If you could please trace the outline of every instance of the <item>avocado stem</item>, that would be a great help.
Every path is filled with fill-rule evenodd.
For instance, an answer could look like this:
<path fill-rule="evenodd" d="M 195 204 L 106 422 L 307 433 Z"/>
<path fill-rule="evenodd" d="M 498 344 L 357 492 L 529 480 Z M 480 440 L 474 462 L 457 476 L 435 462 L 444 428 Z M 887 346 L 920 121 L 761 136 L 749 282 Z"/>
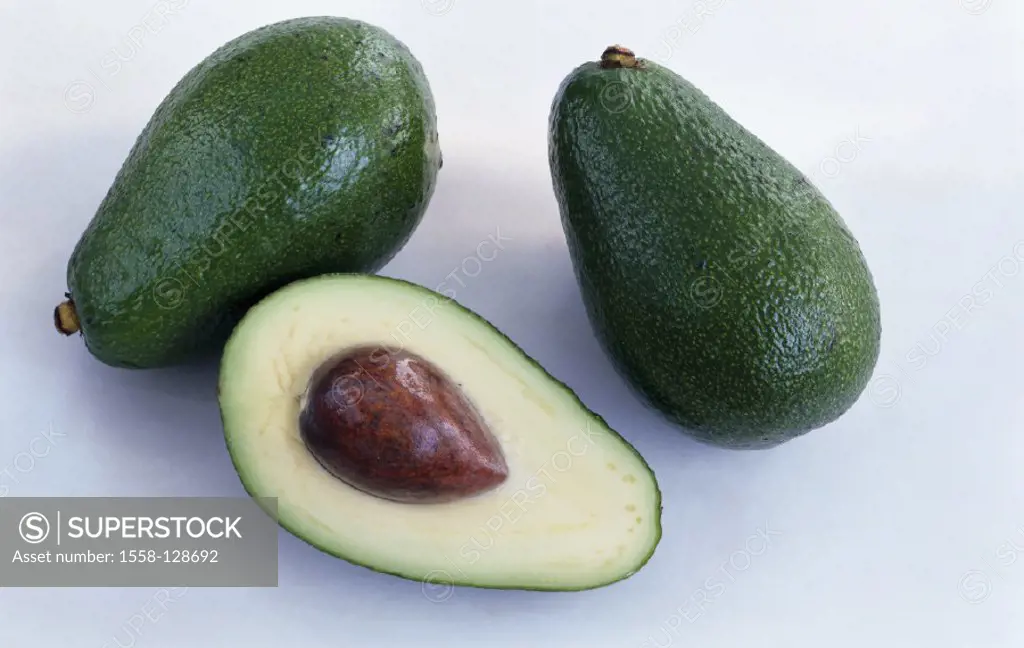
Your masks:
<path fill-rule="evenodd" d="M 632 68 L 637 67 L 638 61 L 633 51 L 620 45 L 612 45 L 607 48 L 602 55 L 600 64 L 602 68 L 608 69 L 617 68 Z"/>
<path fill-rule="evenodd" d="M 72 299 L 68 299 L 56 307 L 54 311 L 54 322 L 56 327 L 59 332 L 68 336 L 80 331 L 80 324 L 76 310 Z"/>

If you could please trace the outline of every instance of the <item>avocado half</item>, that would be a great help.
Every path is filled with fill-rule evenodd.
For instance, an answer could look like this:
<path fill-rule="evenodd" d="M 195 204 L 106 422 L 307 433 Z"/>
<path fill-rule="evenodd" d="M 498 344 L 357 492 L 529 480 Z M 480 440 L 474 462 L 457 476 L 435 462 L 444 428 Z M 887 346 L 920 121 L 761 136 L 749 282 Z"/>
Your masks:
<path fill-rule="evenodd" d="M 494 326 L 462 305 L 423 287 L 392 278 L 349 274 L 302 279 L 268 296 L 245 315 L 225 347 L 219 383 L 219 398 L 228 451 L 247 492 L 256 498 L 276 498 L 276 519 L 284 529 L 324 552 L 373 570 L 415 580 L 497 589 L 580 590 L 608 585 L 637 573 L 652 556 L 661 536 L 661 496 L 654 473 L 632 446 Z M 459 435 L 437 410 L 456 412 L 460 403 L 472 416 L 476 432 Z M 465 470 L 452 468 L 458 454 Z M 371 367 L 375 352 L 381 368 Z"/>

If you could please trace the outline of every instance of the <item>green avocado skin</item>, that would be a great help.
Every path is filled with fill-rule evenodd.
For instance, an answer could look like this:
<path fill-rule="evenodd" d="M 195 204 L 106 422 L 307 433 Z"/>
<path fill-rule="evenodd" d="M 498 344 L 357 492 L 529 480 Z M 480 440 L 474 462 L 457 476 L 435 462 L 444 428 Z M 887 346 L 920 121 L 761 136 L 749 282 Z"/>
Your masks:
<path fill-rule="evenodd" d="M 837 419 L 859 399 L 877 364 L 881 332 L 879 299 L 861 248 L 837 212 L 806 176 L 734 120 L 689 81 L 653 62 L 638 58 L 638 67 L 603 67 L 595 61 L 578 67 L 561 84 L 551 110 L 549 152 L 552 178 L 568 246 L 589 319 L 613 365 L 642 400 L 701 442 L 730 449 L 771 449 Z"/>
<path fill-rule="evenodd" d="M 88 350 L 110 366 L 141 369 L 176 365 L 223 343 L 246 310 L 260 299 L 294 280 L 331 272 L 375 273 L 396 255 L 417 228 L 432 197 L 441 163 L 434 100 L 422 67 L 405 45 L 378 27 L 343 17 L 304 17 L 262 27 L 228 42 L 187 74 L 167 96 L 143 130 L 70 258 L 67 274 L 68 287 Z"/>

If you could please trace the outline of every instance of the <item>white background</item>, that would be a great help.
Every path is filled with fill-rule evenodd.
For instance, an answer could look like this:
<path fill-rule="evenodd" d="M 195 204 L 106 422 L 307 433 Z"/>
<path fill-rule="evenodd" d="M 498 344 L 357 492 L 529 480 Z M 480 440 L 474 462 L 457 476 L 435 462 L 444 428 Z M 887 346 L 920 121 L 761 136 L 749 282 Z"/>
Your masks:
<path fill-rule="evenodd" d="M 384 272 L 435 287 L 498 228 L 511 242 L 456 297 L 494 322 L 634 443 L 653 465 L 664 492 L 664 539 L 646 570 L 605 590 L 564 594 L 459 590 L 442 602 L 418 583 L 382 576 L 323 555 L 282 532 L 278 590 L 189 590 L 158 619 L 130 628 L 157 588 L 94 590 L 0 590 L 0 645 L 5 647 L 224 646 L 650 646 L 1009 647 L 1024 643 L 1024 423 L 1024 271 L 1024 11 L 1018 0 L 774 0 L 636 1 L 401 2 L 192 0 L 149 33 L 140 25 L 155 6 L 146 0 L 22 1 L 0 7 L 0 469 L 3 495 L 241 495 L 218 425 L 214 365 L 139 374 L 107 368 L 90 358 L 78 338 L 64 339 L 53 330 L 50 313 L 64 292 L 67 258 L 151 112 L 180 77 L 222 43 L 263 24 L 302 15 L 340 14 L 378 23 L 406 42 L 423 63 L 436 96 L 445 164 L 435 199 L 414 239 Z M 546 164 L 546 118 L 557 85 L 570 69 L 619 42 L 689 78 L 811 177 L 835 203 L 862 244 L 881 293 L 884 333 L 877 378 L 856 407 L 836 423 L 770 452 L 740 453 L 699 446 L 638 404 L 595 344 L 572 274 Z M 100 65 L 116 47 L 127 59 L 116 74 Z M 983 295 L 969 312 L 957 305 L 972 292 Z M 770 531 L 767 550 L 750 537 Z"/>

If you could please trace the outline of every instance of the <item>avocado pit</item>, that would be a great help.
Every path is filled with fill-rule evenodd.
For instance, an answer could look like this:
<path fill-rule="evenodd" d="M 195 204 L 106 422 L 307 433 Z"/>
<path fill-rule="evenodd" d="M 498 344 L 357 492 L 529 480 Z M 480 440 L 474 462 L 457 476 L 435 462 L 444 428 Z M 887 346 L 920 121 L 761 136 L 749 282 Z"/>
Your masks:
<path fill-rule="evenodd" d="M 431 363 L 413 353 L 364 346 L 341 354 L 324 363 L 313 375 L 299 419 L 299 431 L 308 450 L 327 471 L 350 486 L 380 498 L 405 503 L 445 503 L 475 496 L 501 485 L 508 477 L 508 468 L 499 443 L 459 387 Z"/>

